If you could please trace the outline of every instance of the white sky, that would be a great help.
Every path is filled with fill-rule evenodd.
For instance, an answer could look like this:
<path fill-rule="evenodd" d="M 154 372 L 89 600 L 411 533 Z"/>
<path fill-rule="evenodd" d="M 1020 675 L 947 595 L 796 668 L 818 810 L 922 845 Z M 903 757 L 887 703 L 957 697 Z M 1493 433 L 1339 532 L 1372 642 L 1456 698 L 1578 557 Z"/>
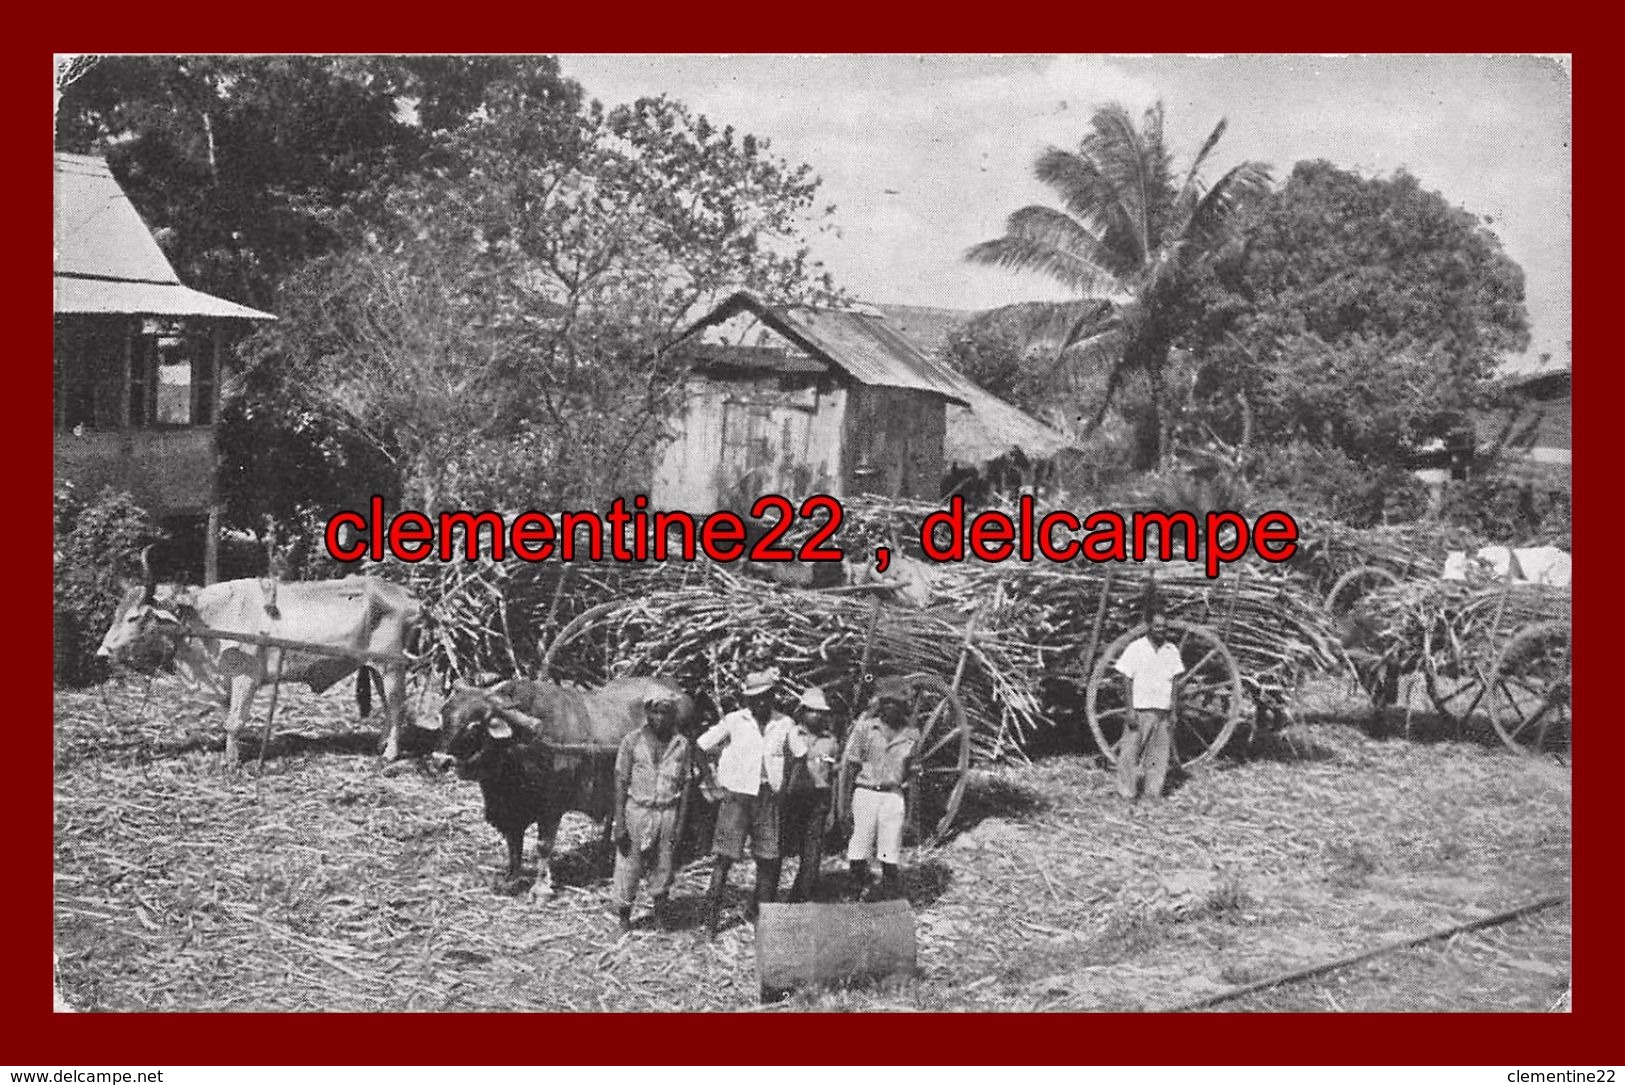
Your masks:
<path fill-rule="evenodd" d="M 1570 315 L 1571 187 L 1571 100 L 1567 61 L 1536 56 L 1334 57 L 767 55 L 706 56 L 564 56 L 563 70 L 608 105 L 659 92 L 681 99 L 714 121 L 770 140 L 774 152 L 794 162 L 808 162 L 823 179 L 820 204 L 835 203 L 838 233 L 813 238 L 814 251 L 845 287 L 864 300 L 975 309 L 1057 295 L 1043 280 L 968 265 L 961 256 L 971 244 L 1002 234 L 1003 220 L 1016 207 L 1047 200 L 1048 190 L 1030 177 L 1031 162 L 1046 145 L 1075 146 L 1095 105 L 1117 99 L 1137 114 L 1158 97 L 1166 104 L 1168 138 L 1179 169 L 1221 117 L 1230 121 L 1208 176 L 1249 158 L 1267 162 L 1282 179 L 1299 159 L 1326 158 L 1339 166 L 1383 174 L 1402 166 L 1454 204 L 1491 219 L 1506 251 L 1523 267 L 1534 342 L 1527 362 L 1546 350 L 1566 362 Z"/>

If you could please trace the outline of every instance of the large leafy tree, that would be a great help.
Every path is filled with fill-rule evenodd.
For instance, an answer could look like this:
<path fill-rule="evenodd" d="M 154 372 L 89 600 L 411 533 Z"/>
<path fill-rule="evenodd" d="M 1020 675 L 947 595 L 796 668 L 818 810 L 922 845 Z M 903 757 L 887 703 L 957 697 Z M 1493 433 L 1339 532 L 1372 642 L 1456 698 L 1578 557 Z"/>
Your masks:
<path fill-rule="evenodd" d="M 1129 379 L 1142 378 L 1149 390 L 1148 409 L 1137 444 L 1138 467 L 1160 466 L 1167 456 L 1170 421 L 1166 381 L 1170 352 L 1198 322 L 1188 287 L 1193 277 L 1233 239 L 1237 208 L 1268 190 L 1269 176 L 1265 166 L 1245 161 L 1208 184 L 1201 175 L 1227 126 L 1220 120 L 1181 175 L 1164 138 L 1164 111 L 1160 102 L 1146 112 L 1138 125 L 1122 105 L 1109 105 L 1096 110 L 1088 132 L 1074 151 L 1050 147 L 1035 161 L 1034 174 L 1053 190 L 1060 206 L 1030 205 L 1010 214 L 1004 236 L 974 246 L 966 255 L 972 261 L 1046 276 L 1075 293 L 1074 301 L 1030 307 L 1025 336 L 1029 347 L 1046 353 L 1051 377 L 1061 389 L 1080 389 L 1094 373 L 1105 372 L 1104 387 L 1093 406 L 1092 426 L 1098 426 Z"/>
<path fill-rule="evenodd" d="M 547 57 L 108 56 L 87 67 L 63 91 L 57 119 L 57 149 L 103 155 L 186 283 L 263 308 L 271 304 L 280 281 L 310 258 L 333 250 L 345 241 L 335 217 L 364 211 L 366 194 L 391 177 L 406 176 L 433 156 L 445 137 L 483 107 L 493 82 L 521 80 L 536 94 L 551 96 L 567 114 L 580 104 L 581 88 L 560 75 L 556 59 Z"/>
<path fill-rule="evenodd" d="M 1323 161 L 1300 162 L 1280 190 L 1250 209 L 1245 225 L 1247 245 L 1235 258 L 1212 266 L 1192 294 L 1208 315 L 1200 336 L 1207 418 L 1214 433 L 1239 433 L 1244 424 L 1236 404 L 1249 404 L 1256 440 L 1264 446 L 1309 443 L 1374 467 L 1403 468 L 1429 440 L 1449 439 L 1478 400 L 1498 359 L 1527 348 L 1529 337 L 1521 271 L 1483 221 L 1401 171 L 1389 177 L 1365 177 Z"/>
<path fill-rule="evenodd" d="M 451 135 L 486 113 L 495 96 L 520 87 L 566 124 L 583 106 L 582 88 L 562 76 L 553 57 L 299 56 L 108 56 L 75 65 L 59 80 L 58 149 L 103 155 L 185 283 L 289 317 L 278 293 L 314 261 L 328 259 L 391 218 L 382 197 L 410 177 L 446 165 Z M 288 396 L 285 382 L 262 370 L 233 387 L 222 417 L 223 485 L 228 523 L 258 531 L 266 519 L 297 522 L 309 507 L 344 505 L 395 485 L 388 461 L 350 428 Z"/>
<path fill-rule="evenodd" d="M 674 101 L 654 97 L 616 108 L 561 109 L 557 98 L 519 80 L 488 85 L 484 108 L 446 135 L 442 149 L 421 169 L 370 194 L 376 209 L 345 248 L 312 263 L 285 284 L 278 306 L 282 319 L 255 337 L 252 377 L 390 461 L 402 496 L 418 507 L 593 504 L 638 483 L 678 382 L 661 351 L 689 321 L 729 292 L 747 288 L 779 301 L 826 297 L 831 286 L 810 258 L 802 233 L 815 208 L 817 177 L 774 156 L 765 143 L 713 124 Z"/>
<path fill-rule="evenodd" d="M 813 207 L 818 178 L 773 156 L 766 144 L 659 98 L 609 110 L 590 102 L 552 57 L 190 57 L 106 57 L 63 84 L 57 131 L 60 148 L 103 154 L 187 283 L 279 314 L 245 350 L 250 365 L 223 419 L 228 515 L 238 525 L 258 528 L 265 514 L 291 521 L 307 506 L 332 507 L 380 490 L 432 506 L 447 501 L 585 499 L 619 483 L 657 430 L 673 380 L 653 359 L 681 322 L 725 292 L 744 287 L 784 300 L 829 295 L 802 236 L 826 210 Z"/>

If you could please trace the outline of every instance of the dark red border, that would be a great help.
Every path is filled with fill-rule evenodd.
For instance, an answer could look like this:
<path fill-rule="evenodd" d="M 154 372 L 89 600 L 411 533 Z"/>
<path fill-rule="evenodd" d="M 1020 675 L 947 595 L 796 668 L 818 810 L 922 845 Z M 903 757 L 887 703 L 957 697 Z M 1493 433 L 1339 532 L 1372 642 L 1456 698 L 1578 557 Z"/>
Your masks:
<path fill-rule="evenodd" d="M 46 617 L 45 542 L 35 526 L 12 532 L 23 576 L 13 584 L 10 628 L 17 687 L 9 737 L 21 755 L 0 792 L 7 816 L 5 915 L 13 965 L 4 985 L 0 1064 L 412 1064 L 424 1060 L 773 1062 L 818 1051 L 839 1062 L 991 1062 L 1494 1063 L 1568 1066 L 1617 1062 L 1622 970 L 1615 773 L 1624 727 L 1610 724 L 1610 693 L 1599 677 L 1613 652 L 1609 572 L 1601 559 L 1604 432 L 1616 412 L 1605 381 L 1612 345 L 1600 334 L 1578 339 L 1589 370 L 1578 399 L 1575 492 L 1592 492 L 1576 522 L 1588 588 L 1575 599 L 1575 622 L 1595 633 L 1581 638 L 1583 714 L 1601 722 L 1576 742 L 1574 1013 L 1541 1015 L 1386 1015 L 1377 1022 L 1333 1015 L 1191 1015 L 1176 1022 L 1141 1016 L 1004 1015 L 976 1022 L 889 1015 L 817 1023 L 813 1032 L 829 1044 L 785 1044 L 796 1026 L 784 1019 L 647 1016 L 628 1034 L 625 1020 L 602 1014 L 500 1025 L 424 1022 L 461 1042 L 428 1043 L 413 1023 L 361 1015 L 314 1015 L 293 1026 L 267 1015 L 53 1015 L 44 990 L 50 938 L 51 814 L 49 652 Z M 50 467 L 47 413 L 45 258 L 50 242 L 44 47 L 72 51 L 444 51 L 525 48 L 536 51 L 1050 51 L 1069 48 L 1125 52 L 1572 51 L 1579 40 L 1599 45 L 1576 60 L 1576 125 L 1599 142 L 1578 147 L 1575 195 L 1603 194 L 1615 176 L 1601 148 L 1617 146 L 1601 95 L 1614 66 L 1600 28 L 1590 36 L 1558 7 L 1516 11 L 1284 5 L 1217 12 L 1202 24 L 1171 8 L 1041 10 L 824 4 L 814 8 L 708 7 L 604 18 L 596 8 L 538 7 L 534 33 L 518 34 L 501 16 L 463 20 L 439 10 L 381 20 L 364 6 L 300 5 L 266 8 L 181 6 L 59 9 L 73 21 L 33 50 L 31 28 L 11 22 L 26 42 L 3 68 L 14 141 L 25 144 L 4 173 L 14 220 L 9 296 L 33 316 L 13 322 L 17 360 L 6 374 L 18 402 L 36 402 L 11 424 L 10 477 L 23 483 L 26 524 L 42 525 Z M 1576 292 L 1576 313 L 1584 316 L 1613 268 L 1609 239 L 1586 244 L 1577 231 L 1578 266 L 1594 273 Z M 558 1024 L 568 1029 L 569 1041 L 543 1040 Z"/>

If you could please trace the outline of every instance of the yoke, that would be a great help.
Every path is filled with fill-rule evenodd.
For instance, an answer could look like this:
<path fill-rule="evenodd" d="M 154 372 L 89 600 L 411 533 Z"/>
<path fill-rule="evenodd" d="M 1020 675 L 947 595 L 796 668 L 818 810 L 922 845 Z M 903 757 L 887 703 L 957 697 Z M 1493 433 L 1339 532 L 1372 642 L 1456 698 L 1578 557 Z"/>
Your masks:
<path fill-rule="evenodd" d="M 317 644 L 267 634 L 234 632 L 203 626 L 183 626 L 174 635 L 184 638 L 203 638 L 254 644 L 254 645 L 347 659 L 360 663 L 384 663 L 406 666 L 413 660 L 404 653 L 377 652 L 363 649 Z"/>

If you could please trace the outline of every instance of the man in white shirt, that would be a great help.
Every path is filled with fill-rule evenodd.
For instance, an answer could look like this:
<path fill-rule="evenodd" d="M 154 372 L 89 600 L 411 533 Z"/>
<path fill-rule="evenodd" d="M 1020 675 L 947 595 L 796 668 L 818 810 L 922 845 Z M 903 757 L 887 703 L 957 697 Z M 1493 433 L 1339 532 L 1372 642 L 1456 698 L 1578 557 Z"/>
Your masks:
<path fill-rule="evenodd" d="M 723 790 L 713 837 L 713 869 L 706 900 L 706 933 L 713 938 L 719 926 L 721 902 L 731 865 L 742 856 L 747 835 L 757 867 L 755 891 L 746 908 L 747 919 L 755 920 L 758 902 L 775 900 L 780 871 L 780 807 L 792 720 L 775 709 L 775 674 L 763 671 L 748 674 L 742 691 L 747 706 L 729 713 L 697 738 L 696 745 L 705 755 L 716 758 L 714 777 Z"/>
<path fill-rule="evenodd" d="M 1147 633 L 1129 644 L 1114 666 L 1123 677 L 1132 708 L 1119 746 L 1117 762 L 1117 787 L 1120 795 L 1131 802 L 1137 799 L 1142 776 L 1147 798 L 1161 799 L 1170 759 L 1173 721 L 1178 711 L 1177 678 L 1185 669 L 1178 646 L 1166 640 L 1166 627 L 1162 614 L 1154 613 L 1149 620 Z"/>

